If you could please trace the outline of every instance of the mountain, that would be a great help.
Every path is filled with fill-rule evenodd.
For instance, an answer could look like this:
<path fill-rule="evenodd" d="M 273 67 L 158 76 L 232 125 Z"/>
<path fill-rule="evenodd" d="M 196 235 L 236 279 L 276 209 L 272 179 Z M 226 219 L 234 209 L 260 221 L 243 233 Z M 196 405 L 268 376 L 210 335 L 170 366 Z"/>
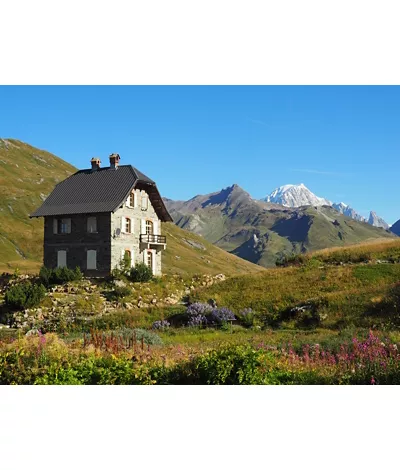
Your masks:
<path fill-rule="evenodd" d="M 288 207 L 298 207 L 310 205 L 313 206 L 332 205 L 331 202 L 323 198 L 318 197 L 307 188 L 304 184 L 296 185 L 289 184 L 280 187 L 276 189 L 262 201 L 276 203 Z"/>
<path fill-rule="evenodd" d="M 76 171 L 74 167 L 54 155 L 14 139 L 0 139 L 0 271 L 12 271 L 17 267 L 23 270 L 37 271 L 42 263 L 43 235 L 43 219 L 29 219 L 29 215 L 40 205 L 57 183 Z M 214 274 L 223 273 L 227 275 L 234 274 L 256 273 L 264 269 L 226 252 L 193 233 L 181 229 L 171 223 L 164 223 L 162 229 L 163 233 L 167 235 L 167 249 L 163 254 L 163 272 L 173 274 Z"/>
<path fill-rule="evenodd" d="M 332 206 L 333 207 L 339 212 L 344 215 L 358 221 L 363 222 L 367 222 L 367 220 L 348 205 L 342 202 L 340 203 L 333 203 Z"/>
<path fill-rule="evenodd" d="M 397 235 L 400 236 L 400 220 L 397 221 L 397 222 L 390 227 L 391 232 L 392 232 Z"/>
<path fill-rule="evenodd" d="M 220 191 L 206 195 L 199 195 L 187 201 L 175 201 L 163 199 L 176 224 L 180 227 L 201 235 L 207 240 L 221 248 L 252 262 L 266 267 L 274 265 L 276 261 L 285 256 L 336 246 L 343 246 L 377 238 L 390 238 L 395 236 L 386 231 L 352 219 L 341 214 L 332 207 L 325 205 L 294 207 L 286 207 L 275 203 L 255 200 L 245 191 L 236 184 Z"/>
<path fill-rule="evenodd" d="M 376 227 L 380 227 L 385 229 L 386 230 L 390 229 L 389 228 L 389 225 L 380 217 L 374 212 L 372 211 L 371 210 L 370 215 L 368 221 L 368 223 Z"/>
<path fill-rule="evenodd" d="M 385 221 L 373 212 L 371 212 L 369 219 L 366 219 L 345 203 L 333 203 L 326 199 L 317 196 L 307 188 L 304 184 L 296 185 L 289 184 L 280 187 L 276 189 L 268 196 L 261 201 L 271 202 L 288 207 L 317 206 L 327 205 L 332 207 L 342 214 L 353 219 L 361 222 L 365 222 L 377 227 L 381 227 L 386 230 L 390 227 Z"/>

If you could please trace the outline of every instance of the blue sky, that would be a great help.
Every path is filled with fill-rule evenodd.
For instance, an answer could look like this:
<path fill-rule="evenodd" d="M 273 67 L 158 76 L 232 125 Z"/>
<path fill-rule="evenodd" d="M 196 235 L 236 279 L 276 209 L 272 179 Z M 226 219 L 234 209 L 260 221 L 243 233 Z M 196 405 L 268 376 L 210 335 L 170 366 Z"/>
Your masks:
<path fill-rule="evenodd" d="M 400 218 L 400 197 L 398 187 L 400 172 L 400 87 L 344 86 L 136 86 L 125 87 L 101 86 L 80 87 L 72 86 L 12 87 L 0 86 L 0 137 L 15 138 L 51 152 L 79 168 L 89 167 L 90 157 L 100 156 L 103 166 L 108 166 L 108 154 L 115 152 L 121 154 L 121 163 L 132 164 L 156 181 L 163 196 L 175 199 L 188 199 L 196 195 L 216 191 L 236 182 L 256 198 L 263 197 L 279 185 L 303 183 L 318 195 L 337 202 L 344 201 L 364 215 L 373 209 L 391 224 Z"/>

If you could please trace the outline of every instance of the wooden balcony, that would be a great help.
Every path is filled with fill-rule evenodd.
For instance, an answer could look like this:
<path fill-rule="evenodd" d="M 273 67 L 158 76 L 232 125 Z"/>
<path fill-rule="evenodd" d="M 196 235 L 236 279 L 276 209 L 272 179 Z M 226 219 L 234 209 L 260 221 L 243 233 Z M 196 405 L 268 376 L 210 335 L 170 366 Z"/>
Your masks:
<path fill-rule="evenodd" d="M 141 234 L 140 237 L 140 242 L 144 244 L 148 245 L 148 249 L 151 245 L 163 245 L 165 250 L 166 246 L 166 237 L 165 235 L 145 234 Z"/>

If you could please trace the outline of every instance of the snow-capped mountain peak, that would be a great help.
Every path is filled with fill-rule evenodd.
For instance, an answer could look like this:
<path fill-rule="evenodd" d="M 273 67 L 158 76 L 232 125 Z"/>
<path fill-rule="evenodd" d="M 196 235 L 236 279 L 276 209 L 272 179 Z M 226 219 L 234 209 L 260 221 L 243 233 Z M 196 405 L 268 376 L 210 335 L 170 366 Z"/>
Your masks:
<path fill-rule="evenodd" d="M 371 211 L 370 213 L 370 217 L 369 218 L 368 223 L 374 226 L 383 228 L 386 230 L 390 229 L 389 228 L 389 226 L 385 221 L 385 220 L 378 216 L 375 212 Z"/>
<path fill-rule="evenodd" d="M 282 205 L 288 207 L 298 207 L 310 205 L 314 206 L 329 205 L 333 204 L 328 200 L 317 196 L 313 193 L 302 183 L 298 185 L 289 184 L 276 188 L 270 195 L 263 199 L 263 201 Z"/>

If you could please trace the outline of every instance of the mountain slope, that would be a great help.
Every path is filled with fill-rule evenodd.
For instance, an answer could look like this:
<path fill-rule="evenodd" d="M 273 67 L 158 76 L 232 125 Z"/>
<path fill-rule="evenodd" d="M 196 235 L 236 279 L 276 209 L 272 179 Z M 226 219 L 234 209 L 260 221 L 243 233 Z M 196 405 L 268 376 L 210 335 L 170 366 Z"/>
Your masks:
<path fill-rule="evenodd" d="M 56 156 L 19 141 L 10 139 L 0 139 L 0 271 L 12 271 L 17 267 L 23 270 L 37 271 L 42 263 L 43 237 L 43 219 L 29 219 L 29 215 L 40 205 L 56 184 L 77 170 Z M 181 274 L 241 274 L 263 271 L 260 267 L 227 253 L 198 236 L 177 227 L 171 223 L 165 223 L 162 229 L 167 236 L 167 249 L 163 254 L 163 272 Z"/>
<path fill-rule="evenodd" d="M 367 220 L 361 215 L 348 205 L 342 202 L 340 203 L 333 203 L 332 206 L 334 208 L 339 212 L 344 215 L 358 221 L 363 222 L 367 222 Z"/>
<path fill-rule="evenodd" d="M 399 236 L 400 236 L 400 221 L 399 219 L 396 223 L 391 226 L 390 230 L 395 234 Z"/>
<path fill-rule="evenodd" d="M 380 238 L 390 238 L 394 236 L 383 229 L 373 227 L 344 216 L 329 206 L 306 206 L 295 208 L 253 200 L 250 195 L 237 185 L 233 185 L 218 192 L 207 195 L 199 195 L 186 202 L 165 200 L 168 210 L 178 226 L 199 234 L 219 247 L 252 262 L 266 267 L 274 265 L 276 261 L 287 255 L 296 254 L 324 248 L 347 245 Z"/>
<path fill-rule="evenodd" d="M 35 219 L 29 219 L 29 214 L 40 205 L 56 184 L 67 177 L 75 171 L 74 167 L 48 152 L 33 147 L 17 140 L 9 139 L 0 139 L 0 270 L 5 269 L 8 263 L 17 262 L 19 266 L 24 267 L 35 265 L 42 255 L 42 240 L 41 236 L 43 221 Z"/>

